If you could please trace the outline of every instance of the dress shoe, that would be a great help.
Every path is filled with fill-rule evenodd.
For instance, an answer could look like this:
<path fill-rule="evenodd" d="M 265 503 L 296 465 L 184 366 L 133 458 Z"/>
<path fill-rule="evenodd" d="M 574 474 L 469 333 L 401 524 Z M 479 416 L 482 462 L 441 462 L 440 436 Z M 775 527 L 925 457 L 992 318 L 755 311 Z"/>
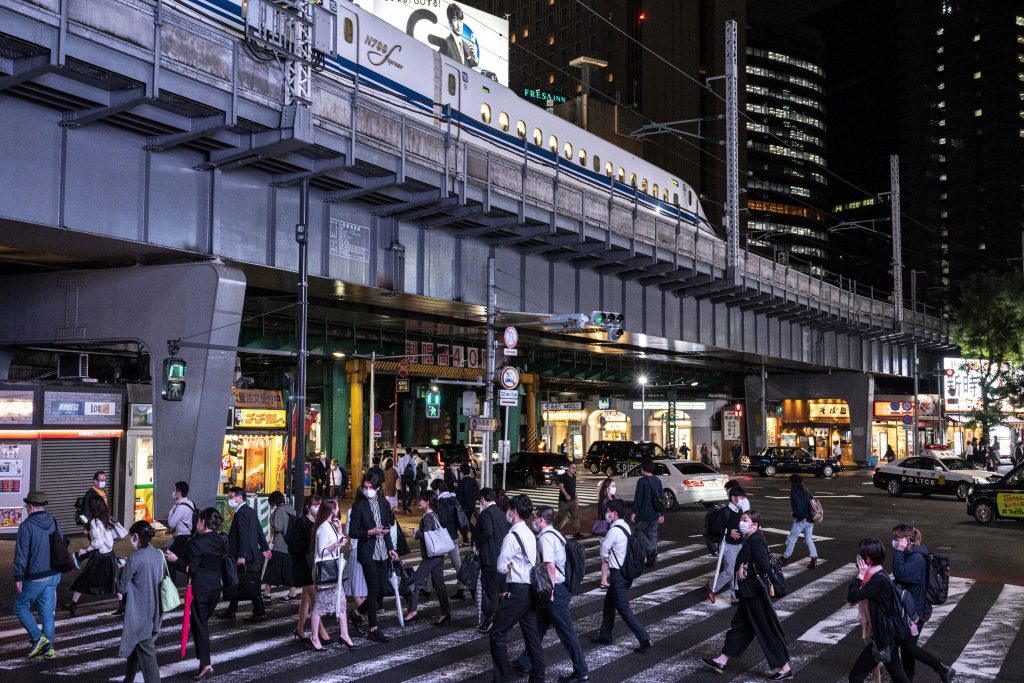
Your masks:
<path fill-rule="evenodd" d="M 599 637 L 589 639 L 592 644 L 607 645 L 612 644 L 612 640 Z"/>
<path fill-rule="evenodd" d="M 518 661 L 513 661 L 515 662 L 510 662 L 508 667 L 510 672 L 515 676 L 520 677 L 529 677 L 529 672 L 525 668 L 518 663 Z"/>
<path fill-rule="evenodd" d="M 812 569 L 816 568 L 817 564 L 817 559 L 816 557 L 812 557 L 809 562 L 808 569 Z"/>
<path fill-rule="evenodd" d="M 489 617 L 490 618 L 485 618 L 483 622 L 478 626 L 477 630 L 482 633 L 488 633 L 493 625 L 493 618 Z"/>
<path fill-rule="evenodd" d="M 560 676 L 558 678 L 558 683 L 589 683 L 589 676 L 585 676 L 579 677 L 576 673 L 572 673 L 572 674 Z"/>
<path fill-rule="evenodd" d="M 951 683 L 953 679 L 957 672 L 950 666 L 943 666 L 943 671 L 939 672 L 940 680 L 944 683 Z"/>
<path fill-rule="evenodd" d="M 716 662 L 713 658 L 707 657 L 702 657 L 701 660 L 705 665 L 717 673 L 721 674 L 724 673 L 724 666 Z"/>
<path fill-rule="evenodd" d="M 267 618 L 266 614 L 255 614 L 243 620 L 247 623 L 255 623 L 266 622 Z"/>
<path fill-rule="evenodd" d="M 768 680 L 792 680 L 796 677 L 792 669 L 790 669 L 784 672 L 778 671 L 769 676 L 768 675 Z"/>
<path fill-rule="evenodd" d="M 199 681 L 208 678 L 212 677 L 214 674 L 214 669 L 212 665 L 208 665 L 200 669 L 201 670 L 194 676 L 193 676 L 192 680 Z"/>
<path fill-rule="evenodd" d="M 790 564 L 791 560 L 790 558 L 785 556 L 782 556 L 778 558 L 781 566 L 785 566 L 789 564 Z"/>
<path fill-rule="evenodd" d="M 451 622 L 451 613 L 445 615 L 432 624 L 439 627 L 447 625 Z"/>
<path fill-rule="evenodd" d="M 217 613 L 216 614 L 217 617 L 223 619 L 236 619 L 236 613 L 225 610 Z"/>
<path fill-rule="evenodd" d="M 458 590 L 452 597 L 453 600 L 464 600 L 468 597 L 465 590 Z"/>
<path fill-rule="evenodd" d="M 708 582 L 705 587 L 707 596 L 709 602 L 713 604 L 716 602 L 716 596 L 713 590 L 710 582 Z"/>
<path fill-rule="evenodd" d="M 350 610 L 348 613 L 348 619 L 350 624 L 360 625 L 364 622 L 363 616 L 359 614 L 356 610 Z"/>
<path fill-rule="evenodd" d="M 640 643 L 638 647 L 634 648 L 635 653 L 641 654 L 647 651 L 653 647 L 653 643 L 651 639 L 648 638 Z"/>
<path fill-rule="evenodd" d="M 73 601 L 70 601 L 64 605 L 63 608 L 70 613 L 71 617 L 75 615 L 77 607 L 77 603 Z"/>
<path fill-rule="evenodd" d="M 391 638 L 389 638 L 383 634 L 378 630 L 371 630 L 366 637 L 369 640 L 382 643 L 389 642 Z"/>

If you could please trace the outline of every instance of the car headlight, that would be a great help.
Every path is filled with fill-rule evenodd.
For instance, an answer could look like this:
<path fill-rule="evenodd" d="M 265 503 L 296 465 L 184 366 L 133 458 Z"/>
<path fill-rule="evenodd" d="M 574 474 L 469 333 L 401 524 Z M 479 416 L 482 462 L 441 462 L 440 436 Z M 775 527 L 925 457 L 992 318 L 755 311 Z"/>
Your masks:
<path fill-rule="evenodd" d="M 982 484 L 986 482 L 986 479 L 977 477 L 973 477 L 973 483 L 976 484 Z"/>

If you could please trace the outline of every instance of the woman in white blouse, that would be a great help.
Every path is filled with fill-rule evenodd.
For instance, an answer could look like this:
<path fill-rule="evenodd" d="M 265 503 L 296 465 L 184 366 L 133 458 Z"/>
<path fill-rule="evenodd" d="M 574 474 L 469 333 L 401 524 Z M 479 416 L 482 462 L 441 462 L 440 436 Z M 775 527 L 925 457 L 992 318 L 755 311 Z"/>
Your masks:
<path fill-rule="evenodd" d="M 319 567 L 322 563 L 337 563 L 340 555 L 340 549 L 348 542 L 348 538 L 341 532 L 341 525 L 338 513 L 338 502 L 330 497 L 321 503 L 313 526 L 314 546 L 312 572 L 314 583 L 317 579 Z M 344 595 L 339 595 L 340 572 L 336 574 L 338 581 L 333 583 L 316 585 L 316 599 L 313 609 L 310 641 L 313 649 L 318 652 L 324 649 L 322 641 L 330 639 L 321 622 L 324 614 L 336 614 L 340 628 L 339 642 L 348 649 L 352 649 L 353 644 L 348 632 Z"/>
<path fill-rule="evenodd" d="M 107 505 L 102 498 L 96 496 L 91 499 L 88 513 L 90 546 L 77 550 L 76 560 L 89 556 L 88 561 L 72 585 L 72 600 L 63 606 L 73 617 L 83 594 L 102 596 L 112 594 L 114 590 L 114 581 L 116 574 L 116 557 L 113 552 L 114 538 L 114 524 L 110 517 Z"/>

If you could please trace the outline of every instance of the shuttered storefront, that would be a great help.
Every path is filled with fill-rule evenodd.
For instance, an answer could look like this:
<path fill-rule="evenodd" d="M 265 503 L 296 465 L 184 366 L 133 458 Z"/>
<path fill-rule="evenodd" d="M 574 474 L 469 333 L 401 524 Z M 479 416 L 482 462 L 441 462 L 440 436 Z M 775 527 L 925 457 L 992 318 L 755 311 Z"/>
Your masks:
<path fill-rule="evenodd" d="M 108 476 L 108 487 L 112 486 L 114 459 L 114 438 L 92 439 L 71 438 L 67 439 L 41 439 L 39 489 L 46 493 L 49 503 L 46 510 L 55 516 L 65 533 L 73 533 L 81 530 L 75 523 L 75 502 L 91 485 L 93 476 L 97 470 L 104 470 Z"/>

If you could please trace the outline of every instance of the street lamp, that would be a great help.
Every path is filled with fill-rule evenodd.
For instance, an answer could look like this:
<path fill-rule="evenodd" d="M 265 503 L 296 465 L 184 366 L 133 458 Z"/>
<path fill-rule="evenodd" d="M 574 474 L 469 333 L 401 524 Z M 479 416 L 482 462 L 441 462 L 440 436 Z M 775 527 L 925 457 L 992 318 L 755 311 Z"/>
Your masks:
<path fill-rule="evenodd" d="M 648 379 L 646 375 L 641 375 L 638 379 L 639 384 L 641 385 L 642 397 L 641 403 L 642 415 L 642 437 L 641 441 L 646 441 L 646 430 L 647 426 L 646 417 L 646 409 L 645 392 Z"/>

